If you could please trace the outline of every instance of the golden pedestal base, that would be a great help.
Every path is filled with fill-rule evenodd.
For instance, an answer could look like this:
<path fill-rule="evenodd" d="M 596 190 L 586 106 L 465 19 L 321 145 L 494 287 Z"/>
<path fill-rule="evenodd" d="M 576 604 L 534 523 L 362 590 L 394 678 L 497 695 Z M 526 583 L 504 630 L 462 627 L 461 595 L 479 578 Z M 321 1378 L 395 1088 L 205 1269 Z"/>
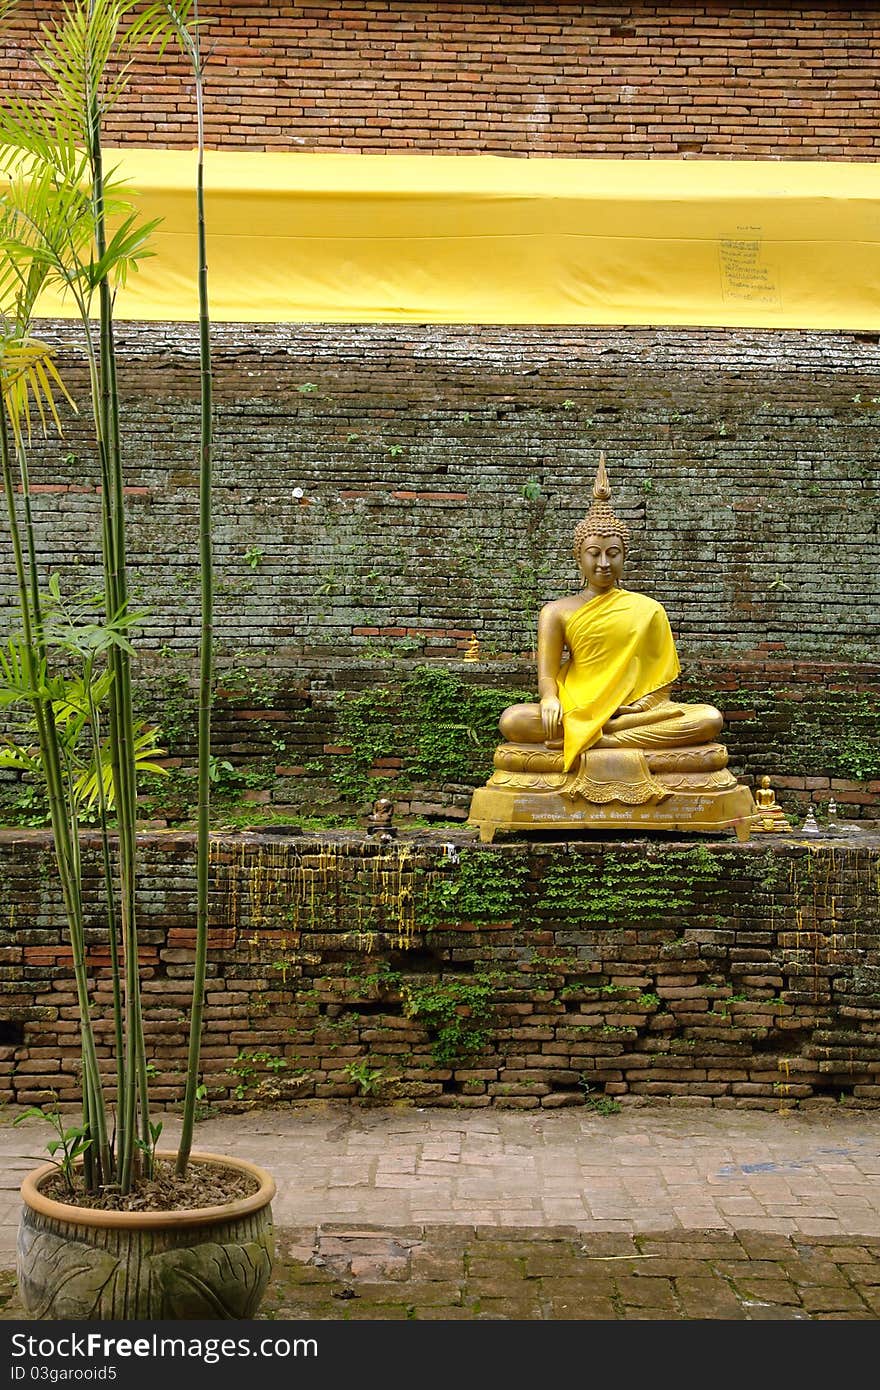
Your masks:
<path fill-rule="evenodd" d="M 766 810 L 761 808 L 757 808 L 752 829 L 757 832 L 776 833 L 793 833 L 793 828 L 784 813 L 781 809 Z"/>
<path fill-rule="evenodd" d="M 719 745 L 705 745 L 698 749 L 648 755 L 653 779 L 663 790 L 662 794 L 639 804 L 628 804 L 620 800 L 588 801 L 575 790 L 577 774 L 562 772 L 561 755 L 524 745 L 502 744 L 495 754 L 495 771 L 486 786 L 474 791 L 467 823 L 479 829 L 482 842 L 491 844 L 496 831 L 571 830 L 679 831 L 712 834 L 732 829 L 740 840 L 747 840 L 759 819 L 750 789 L 738 783 L 725 767 L 726 751 Z"/>

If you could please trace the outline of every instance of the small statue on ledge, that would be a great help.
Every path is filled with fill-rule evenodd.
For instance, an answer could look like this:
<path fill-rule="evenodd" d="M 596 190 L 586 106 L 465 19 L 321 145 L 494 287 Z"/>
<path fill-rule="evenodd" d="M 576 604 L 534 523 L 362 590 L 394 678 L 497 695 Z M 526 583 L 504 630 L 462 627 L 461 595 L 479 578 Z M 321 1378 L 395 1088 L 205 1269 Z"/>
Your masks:
<path fill-rule="evenodd" d="M 809 805 L 804 822 L 801 828 L 801 832 L 810 835 L 817 836 L 821 834 L 812 805 Z"/>
<path fill-rule="evenodd" d="M 792 828 L 781 807 L 777 803 L 775 793 L 771 788 L 769 776 L 765 775 L 761 777 L 760 787 L 755 791 L 755 800 L 757 813 L 753 829 L 766 832 L 779 833 L 791 832 Z"/>
<path fill-rule="evenodd" d="M 367 834 L 372 835 L 378 835 L 384 841 L 395 838 L 397 834 L 397 829 L 392 823 L 394 804 L 390 799 L 383 797 L 376 800 L 373 804 L 371 813 L 367 821 Z"/>
<path fill-rule="evenodd" d="M 463 661 L 471 663 L 476 663 L 480 661 L 481 657 L 479 640 L 475 634 L 473 634 L 463 657 Z"/>
<path fill-rule="evenodd" d="M 544 604 L 538 622 L 538 702 L 511 706 L 501 715 L 500 730 L 506 741 L 495 750 L 493 777 L 472 798 L 469 820 L 480 828 L 482 841 L 490 843 L 497 829 L 602 828 L 714 831 L 733 826 L 741 839 L 748 838 L 755 809 L 752 793 L 727 771 L 727 748 L 714 741 L 723 726 L 722 714 L 711 705 L 674 703 L 669 692 L 681 669 L 667 615 L 658 602 L 620 587 L 630 528 L 613 514 L 603 452 L 593 488 L 593 506 L 574 531 L 574 555 L 584 584 L 581 591 Z"/>

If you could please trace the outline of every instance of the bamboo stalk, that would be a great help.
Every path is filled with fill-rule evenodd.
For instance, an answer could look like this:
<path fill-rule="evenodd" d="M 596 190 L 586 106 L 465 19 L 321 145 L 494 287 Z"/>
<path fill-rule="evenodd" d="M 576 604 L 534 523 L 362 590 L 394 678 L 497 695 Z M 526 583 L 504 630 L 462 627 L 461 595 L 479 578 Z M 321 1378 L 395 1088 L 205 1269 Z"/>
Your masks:
<path fill-rule="evenodd" d="M 178 32 L 193 69 L 197 120 L 197 166 L 196 199 L 198 226 L 198 285 L 200 364 L 200 410 L 199 529 L 201 601 L 200 630 L 200 674 L 198 720 L 198 788 L 196 944 L 186 1083 L 181 1134 L 175 1169 L 180 1176 L 186 1173 L 191 1151 L 198 1087 L 207 959 L 210 828 L 210 754 L 213 663 L 212 446 L 212 380 L 204 186 L 204 131 L 203 84 L 198 25 L 198 7 L 195 3 L 193 30 L 180 23 Z"/>
<path fill-rule="evenodd" d="M 142 1140 L 149 1137 L 148 1095 L 141 1000 L 136 911 L 136 776 L 134 767 L 130 665 L 127 652 L 114 646 L 107 657 L 113 677 L 110 693 L 110 746 L 116 793 L 121 919 L 125 985 L 123 1092 L 119 1099 L 120 1124 L 118 1178 L 122 1194 L 129 1193 L 135 1176 L 138 1118 Z M 112 294 L 106 274 L 99 283 L 100 345 L 100 417 L 107 464 L 107 486 L 101 497 L 111 549 L 106 562 L 108 617 L 115 618 L 125 613 L 127 605 L 126 548 L 123 474 L 119 425 L 119 400 L 113 328 Z M 97 73 L 89 72 L 87 114 L 96 253 L 103 260 L 107 249 L 100 101 Z M 94 0 L 89 0 L 89 19 L 94 12 Z"/>
<path fill-rule="evenodd" d="M 121 1096 L 124 1082 L 123 1073 L 124 1036 L 118 933 L 108 821 L 108 811 L 100 752 L 101 744 L 100 715 L 95 703 L 91 682 L 87 679 L 84 683 L 86 688 L 89 712 L 89 722 L 96 765 L 99 814 L 108 941 L 111 961 L 117 1096 Z"/>
<path fill-rule="evenodd" d="M 49 804 L 56 860 L 70 936 L 80 1021 L 85 1104 L 97 1153 L 108 1156 L 105 1105 L 94 1037 L 88 989 L 77 838 L 76 846 L 71 836 L 64 793 L 60 754 L 51 700 L 40 696 L 38 672 L 34 664 L 35 643 L 22 546 L 18 526 L 5 404 L 0 409 L 0 456 L 7 513 L 12 543 L 24 637 L 23 647 L 26 675 L 32 692 L 32 701 Z M 29 566 L 32 570 L 33 556 L 28 556 Z"/>

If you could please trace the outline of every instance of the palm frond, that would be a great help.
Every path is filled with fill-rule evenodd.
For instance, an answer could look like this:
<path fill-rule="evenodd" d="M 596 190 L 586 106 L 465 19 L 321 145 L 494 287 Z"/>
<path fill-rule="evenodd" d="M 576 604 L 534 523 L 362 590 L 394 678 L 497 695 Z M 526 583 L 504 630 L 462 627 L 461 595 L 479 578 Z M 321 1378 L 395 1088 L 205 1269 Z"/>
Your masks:
<path fill-rule="evenodd" d="M 90 278 L 96 286 L 104 278 L 111 279 L 115 286 L 124 285 L 130 271 L 137 270 L 140 261 L 155 254 L 148 246 L 149 238 L 163 219 L 158 218 L 145 222 L 139 221 L 136 214 L 132 213 L 115 231 L 109 240 L 105 254 L 90 266 Z"/>
<path fill-rule="evenodd" d="M 43 287 L 52 282 L 64 289 L 79 288 L 83 265 L 91 262 L 94 233 L 93 212 L 88 190 L 88 163 L 81 151 L 69 179 L 62 177 L 53 165 L 44 163 L 37 154 L 25 154 L 18 158 L 7 189 L 0 196 L 0 224 L 2 236 L 0 287 L 4 296 L 0 303 L 7 316 L 14 316 L 22 330 L 26 329 Z"/>
<path fill-rule="evenodd" d="M 102 741 L 99 751 L 98 767 L 93 760 L 90 767 L 76 779 L 75 790 L 80 803 L 90 810 L 99 801 L 99 774 L 107 808 L 112 809 L 115 803 L 115 789 L 109 741 Z M 149 726 L 143 721 L 135 721 L 133 747 L 135 770 L 138 775 L 150 774 L 167 775 L 169 770 L 153 760 L 166 752 L 157 742 L 159 731 L 153 726 Z"/>
<path fill-rule="evenodd" d="M 30 440 L 32 432 L 31 403 L 32 401 L 41 419 L 44 435 L 47 431 L 47 409 L 59 433 L 63 432 L 56 404 L 56 392 L 62 395 L 75 411 L 76 407 L 52 359 L 52 349 L 42 341 L 28 337 L 0 338 L 0 386 L 14 440 L 20 446 L 26 437 Z"/>
<path fill-rule="evenodd" d="M 8 20 L 13 13 L 20 0 L 0 0 L 0 29 L 4 28 Z"/>
<path fill-rule="evenodd" d="M 26 702 L 31 703 L 37 698 L 46 698 L 46 670 L 45 661 L 36 657 L 35 653 L 29 652 L 22 639 L 10 635 L 4 644 L 0 644 L 0 706 L 8 706 Z"/>
<path fill-rule="evenodd" d="M 110 223 L 110 241 L 100 259 L 95 252 L 95 210 L 90 194 L 90 177 L 87 158 L 82 152 L 69 180 L 62 179 L 55 167 L 43 163 L 38 155 L 28 154 L 19 158 L 16 176 L 5 194 L 0 195 L 0 227 L 2 231 L 2 253 L 0 257 L 0 308 L 26 324 L 41 291 L 47 282 L 73 293 L 81 310 L 88 311 L 91 297 L 104 277 L 116 288 L 124 283 L 143 258 L 154 255 L 148 244 L 161 219 L 144 220 L 139 216 L 131 190 L 124 181 L 114 177 L 105 185 L 104 212 Z M 17 299 L 17 309 L 10 309 L 11 299 Z"/>
<path fill-rule="evenodd" d="M 82 156 L 84 134 L 80 123 L 72 123 L 69 114 L 58 108 L 52 93 L 40 91 L 34 100 L 27 101 L 13 93 L 5 94 L 0 114 L 0 169 L 13 170 L 24 157 L 31 157 L 54 169 L 62 179 L 70 180 Z"/>
<path fill-rule="evenodd" d="M 89 146 L 89 123 L 94 106 L 102 116 L 111 109 L 127 86 L 131 61 L 137 47 L 143 43 L 166 45 L 174 31 L 164 3 L 159 0 L 145 6 L 138 0 L 72 0 L 65 6 L 62 18 L 54 27 L 42 26 L 42 42 L 37 61 L 65 127 L 79 130 L 79 144 Z"/>
<path fill-rule="evenodd" d="M 17 743 L 8 736 L 2 735 L 0 739 L 0 768 L 10 769 L 39 776 L 42 766 L 38 748 L 34 746 L 26 747 Z"/>
<path fill-rule="evenodd" d="M 112 673 L 104 672 L 99 678 L 89 683 L 80 678 L 60 678 L 57 688 L 50 683 L 49 688 L 56 726 L 60 728 L 78 723 L 81 718 L 83 722 L 89 717 L 92 708 L 99 708 L 106 698 L 112 684 Z"/>

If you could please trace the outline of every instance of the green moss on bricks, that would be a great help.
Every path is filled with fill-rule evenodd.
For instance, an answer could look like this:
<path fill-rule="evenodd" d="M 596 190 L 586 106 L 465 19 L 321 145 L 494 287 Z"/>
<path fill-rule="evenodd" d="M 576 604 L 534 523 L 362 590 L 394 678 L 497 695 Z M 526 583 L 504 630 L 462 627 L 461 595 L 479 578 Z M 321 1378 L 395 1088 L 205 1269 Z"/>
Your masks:
<path fill-rule="evenodd" d="M 484 851 L 462 851 L 458 865 L 426 877 L 416 908 L 416 917 L 419 925 L 428 927 L 454 922 L 487 923 L 510 920 L 520 913 L 524 904 L 529 870 L 527 858 Z"/>
<path fill-rule="evenodd" d="M 539 912 L 580 923 L 613 924 L 668 916 L 672 912 L 689 910 L 708 894 L 722 870 L 717 858 L 702 845 L 686 851 L 673 851 L 656 858 L 646 855 L 623 859 L 611 852 L 600 858 L 566 854 L 553 857 L 544 875 L 536 907 Z"/>
<path fill-rule="evenodd" d="M 774 728 L 778 741 L 780 764 L 788 775 L 823 775 L 862 780 L 880 777 L 880 697 L 873 693 L 813 688 L 807 699 L 798 700 L 772 691 L 733 691 L 717 692 L 707 697 L 725 711 L 754 711 L 754 721 L 737 721 L 735 735 L 739 740 L 751 724 Z"/>
<path fill-rule="evenodd" d="M 198 711 L 197 694 L 184 673 L 174 672 L 160 676 L 150 688 L 139 689 L 136 694 L 137 713 L 142 717 L 157 723 L 163 745 L 170 753 L 175 754 L 183 747 L 188 747 L 195 742 Z"/>
<path fill-rule="evenodd" d="M 438 1066 L 449 1066 L 485 1052 L 491 1041 L 490 1024 L 494 1016 L 493 996 L 497 985 L 496 977 L 491 973 L 479 972 L 471 976 L 446 976 L 442 978 L 407 982 L 402 987 L 405 1016 L 422 1022 L 431 1038 L 432 1057 Z"/>
<path fill-rule="evenodd" d="M 563 853 L 550 858 L 535 906 L 536 913 L 578 923 L 617 924 L 667 916 L 675 912 L 691 911 L 711 895 L 713 886 L 723 871 L 720 861 L 704 845 L 683 851 L 674 850 L 655 857 L 647 855 L 624 857 L 610 853 L 600 857 Z M 439 926 L 450 922 L 479 924 L 520 919 L 528 894 L 529 858 L 483 850 L 463 850 L 458 866 L 427 876 L 417 902 L 416 915 L 419 926 Z"/>
<path fill-rule="evenodd" d="M 369 775 L 379 759 L 402 759 L 394 787 L 399 790 L 415 782 L 474 784 L 490 775 L 493 751 L 499 739 L 497 722 L 503 709 L 515 700 L 531 698 L 527 694 L 470 685 L 457 674 L 440 667 L 418 666 L 397 686 L 386 685 L 341 698 L 337 706 L 338 743 L 352 748 L 351 754 L 334 755 L 329 762 L 329 776 L 343 798 L 358 801 L 382 791 L 383 778 Z"/>

